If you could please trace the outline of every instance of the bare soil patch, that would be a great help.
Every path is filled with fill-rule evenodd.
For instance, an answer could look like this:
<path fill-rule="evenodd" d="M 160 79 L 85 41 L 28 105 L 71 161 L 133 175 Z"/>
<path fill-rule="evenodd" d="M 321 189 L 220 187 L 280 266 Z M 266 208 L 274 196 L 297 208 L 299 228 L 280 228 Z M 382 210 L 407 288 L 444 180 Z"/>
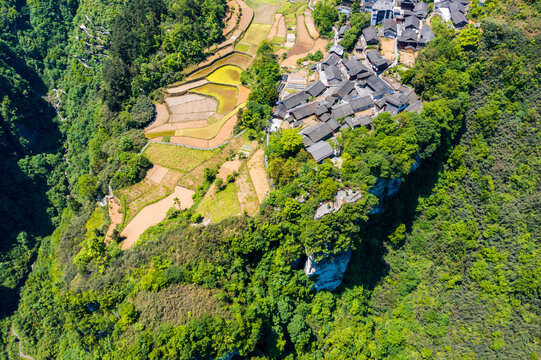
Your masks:
<path fill-rule="evenodd" d="M 287 28 L 286 24 L 285 19 L 282 14 L 281 16 L 280 14 L 280 18 L 278 23 L 276 36 L 284 38 L 286 38 L 287 34 Z"/>
<path fill-rule="evenodd" d="M 243 86 L 239 86 L 238 89 L 238 94 L 236 106 L 240 106 L 239 105 L 248 101 L 248 97 L 251 91 L 249 88 Z"/>
<path fill-rule="evenodd" d="M 268 3 L 259 5 L 255 11 L 255 16 L 253 21 L 259 23 L 267 24 L 272 25 L 274 20 L 276 11 L 281 7 L 281 4 L 273 4 Z"/>
<path fill-rule="evenodd" d="M 258 149 L 253 155 L 248 162 L 248 166 L 249 174 L 251 178 L 260 203 L 262 202 L 267 194 L 270 190 L 269 182 L 265 171 L 264 164 L 264 152 L 262 149 Z"/>
<path fill-rule="evenodd" d="M 236 1 L 235 0 L 231 0 L 227 2 L 228 10 L 228 17 L 227 21 L 223 30 L 223 36 L 226 37 L 234 30 L 236 26 L 236 22 L 239 15 L 239 11 L 240 7 Z"/>
<path fill-rule="evenodd" d="M 388 61 L 393 62 L 395 57 L 394 48 L 396 39 L 382 38 L 380 39 L 381 45 L 382 54 Z"/>
<path fill-rule="evenodd" d="M 120 235 L 126 238 L 121 245 L 121 250 L 126 250 L 136 243 L 142 233 L 150 227 L 159 223 L 164 219 L 169 209 L 175 205 L 175 198 L 178 198 L 180 202 L 180 209 L 187 209 L 193 205 L 193 201 L 192 196 L 195 192 L 180 186 L 176 186 L 174 192 L 165 198 L 153 204 L 147 206 L 139 212 L 125 228 Z"/>
<path fill-rule="evenodd" d="M 302 54 L 306 54 L 309 50 L 310 51 L 314 44 L 314 40 L 311 38 L 309 33 L 305 25 L 305 20 L 304 15 L 299 15 L 297 18 L 297 30 L 296 43 L 294 47 L 290 51 L 288 54 L 288 57 Z"/>
<path fill-rule="evenodd" d="M 156 111 L 156 116 L 154 121 L 148 126 L 144 129 L 144 131 L 148 131 L 152 129 L 156 128 L 164 124 L 168 121 L 169 117 L 169 112 L 166 104 L 154 103 L 154 104 Z"/>
<path fill-rule="evenodd" d="M 171 113 L 169 121 L 171 123 L 206 119 L 213 115 L 218 109 L 218 100 L 214 98 L 195 94 L 188 94 L 177 97 L 170 97 L 166 99 L 166 103 L 168 103 Z"/>
<path fill-rule="evenodd" d="M 109 216 L 111 221 L 107 231 L 106 238 L 105 242 L 108 244 L 111 240 L 112 235 L 114 230 L 121 224 L 123 217 L 121 210 L 121 206 L 117 199 L 113 198 L 108 200 L 108 204 Z"/>
<path fill-rule="evenodd" d="M 416 55 L 418 53 L 413 53 L 405 51 L 399 51 L 399 59 L 400 63 L 402 63 L 410 67 L 413 67 L 415 63 Z"/>
<path fill-rule="evenodd" d="M 319 33 L 315 24 L 311 11 L 307 10 L 304 14 L 305 19 L 305 23 L 309 33 L 312 38 L 315 39 L 319 38 Z"/>
<path fill-rule="evenodd" d="M 276 14 L 275 17 L 274 22 L 267 36 L 267 40 L 272 41 L 276 35 L 278 30 L 278 25 L 279 21 L 282 16 L 281 14 Z"/>

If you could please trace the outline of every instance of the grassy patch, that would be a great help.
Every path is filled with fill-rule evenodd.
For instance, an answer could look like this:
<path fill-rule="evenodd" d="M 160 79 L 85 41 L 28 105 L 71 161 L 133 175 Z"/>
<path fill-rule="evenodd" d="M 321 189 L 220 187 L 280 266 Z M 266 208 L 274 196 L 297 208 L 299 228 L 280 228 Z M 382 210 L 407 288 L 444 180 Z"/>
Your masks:
<path fill-rule="evenodd" d="M 235 50 L 243 52 L 249 52 L 251 46 L 252 45 L 243 43 L 239 43 L 235 46 Z"/>
<path fill-rule="evenodd" d="M 97 206 L 95 210 L 92 213 L 85 226 L 87 230 L 85 237 L 85 238 L 89 238 L 93 236 L 94 234 L 94 230 L 98 230 L 99 229 L 105 224 L 104 215 L 103 211 L 101 206 Z"/>
<path fill-rule="evenodd" d="M 272 41 L 273 44 L 281 45 L 285 43 L 285 39 L 284 37 L 276 36 L 275 36 Z"/>
<path fill-rule="evenodd" d="M 220 85 L 214 84 L 206 84 L 202 86 L 192 89 L 191 92 L 203 94 L 215 97 L 219 103 L 217 113 L 226 113 L 230 111 L 235 107 L 238 94 L 238 88 L 231 86 Z"/>
<path fill-rule="evenodd" d="M 200 139 L 204 139 L 208 140 L 214 138 L 218 133 L 224 124 L 233 116 L 237 113 L 240 108 L 246 105 L 245 102 L 237 107 L 225 116 L 220 120 L 208 126 L 200 128 L 181 129 L 176 131 L 175 136 L 186 136 Z"/>
<path fill-rule="evenodd" d="M 243 43 L 250 44 L 258 46 L 266 37 L 272 26 L 268 24 L 252 23 L 245 34 L 244 38 L 242 40 Z"/>
<path fill-rule="evenodd" d="M 211 74 L 206 78 L 211 82 L 220 84 L 233 85 L 241 85 L 240 77 L 242 72 L 242 69 L 236 66 L 232 65 L 226 65 L 217 69 Z"/>
<path fill-rule="evenodd" d="M 211 65 L 203 68 L 195 72 L 188 77 L 187 81 L 205 77 L 212 73 L 217 69 L 225 65 L 236 65 L 242 69 L 246 69 L 252 57 L 249 55 L 237 53 L 233 53 L 217 61 Z"/>
<path fill-rule="evenodd" d="M 145 154 L 153 164 L 159 165 L 164 167 L 182 172 L 188 172 L 218 153 L 219 149 L 213 150 L 197 150 L 178 146 L 162 144 L 152 144 L 145 150 Z"/>
<path fill-rule="evenodd" d="M 217 223 L 230 217 L 237 216 L 241 210 L 237 195 L 237 186 L 233 183 L 228 185 L 225 189 L 215 194 L 207 194 L 196 210 L 203 215 L 209 213 L 214 223 Z"/>

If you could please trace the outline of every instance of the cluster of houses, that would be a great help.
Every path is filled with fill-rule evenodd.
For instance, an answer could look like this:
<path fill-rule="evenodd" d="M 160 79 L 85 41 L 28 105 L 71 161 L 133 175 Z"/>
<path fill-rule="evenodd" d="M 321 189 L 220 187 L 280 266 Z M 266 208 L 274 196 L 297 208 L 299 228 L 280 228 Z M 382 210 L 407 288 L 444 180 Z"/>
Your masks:
<path fill-rule="evenodd" d="M 362 0 L 360 5 L 362 10 L 371 14 L 371 26 L 375 26 L 383 22 L 388 19 L 393 19 L 398 23 L 404 23 L 408 18 L 414 17 L 420 20 L 426 19 L 428 12 L 428 3 L 417 0 Z M 456 28 L 461 28 L 467 25 L 467 21 L 465 16 L 468 4 L 468 0 L 434 0 L 434 10 L 447 21 L 451 20 Z M 354 2 L 353 0 L 342 0 L 339 10 L 347 14 L 351 13 L 351 8 Z"/>
<path fill-rule="evenodd" d="M 318 162 L 335 155 L 332 147 L 326 140 L 338 133 L 342 128 L 354 128 L 362 126 L 371 127 L 373 116 L 382 111 L 387 111 L 393 114 L 406 110 L 411 111 L 419 111 L 419 102 L 415 94 L 410 90 L 404 87 L 402 91 L 395 91 L 388 83 L 378 76 L 379 52 L 375 51 L 367 53 L 369 58 L 373 57 L 372 68 L 367 67 L 357 58 L 345 59 L 343 49 L 340 45 L 334 45 L 331 49 L 329 54 L 320 64 L 315 64 L 314 69 L 319 72 L 319 80 L 312 83 L 302 90 L 293 94 L 288 94 L 278 102 L 273 114 L 275 119 L 287 121 L 292 128 L 302 126 L 306 123 L 316 123 L 301 130 L 304 146 L 314 159 Z M 384 67 L 388 65 L 387 59 Z"/>

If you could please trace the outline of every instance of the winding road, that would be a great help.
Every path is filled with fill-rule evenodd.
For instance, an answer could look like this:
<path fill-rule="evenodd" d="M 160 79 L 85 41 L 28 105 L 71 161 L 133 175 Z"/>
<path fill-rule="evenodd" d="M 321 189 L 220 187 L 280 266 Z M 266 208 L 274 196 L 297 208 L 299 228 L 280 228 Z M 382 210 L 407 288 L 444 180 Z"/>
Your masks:
<path fill-rule="evenodd" d="M 19 345 L 19 357 L 31 360 L 35 360 L 33 358 L 23 353 L 22 348 L 22 343 L 21 339 L 17 333 L 16 332 L 14 328 L 12 326 L 12 329 L 11 329 L 14 336 L 18 339 Z"/>

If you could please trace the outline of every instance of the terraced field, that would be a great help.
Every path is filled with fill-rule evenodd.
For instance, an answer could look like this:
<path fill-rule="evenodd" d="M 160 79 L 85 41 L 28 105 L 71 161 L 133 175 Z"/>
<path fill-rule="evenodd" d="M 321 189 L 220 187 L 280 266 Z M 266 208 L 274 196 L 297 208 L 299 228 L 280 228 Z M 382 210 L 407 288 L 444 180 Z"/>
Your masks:
<path fill-rule="evenodd" d="M 233 53 L 217 61 L 211 65 L 200 69 L 190 75 L 186 80 L 191 81 L 197 79 L 206 77 L 212 73 L 217 69 L 225 65 L 232 65 L 237 66 L 244 70 L 248 65 L 252 58 L 250 55 L 239 53 Z"/>
<path fill-rule="evenodd" d="M 206 78 L 213 83 L 231 85 L 235 86 L 241 84 L 240 77 L 242 72 L 242 68 L 232 65 L 226 65 L 217 69 Z"/>
<path fill-rule="evenodd" d="M 221 114 L 226 113 L 234 109 L 236 104 L 236 100 L 238 95 L 238 89 L 233 86 L 229 86 L 213 84 L 207 84 L 200 87 L 191 90 L 191 92 L 196 93 L 208 95 L 213 97 L 218 100 L 218 106 L 216 112 Z"/>

